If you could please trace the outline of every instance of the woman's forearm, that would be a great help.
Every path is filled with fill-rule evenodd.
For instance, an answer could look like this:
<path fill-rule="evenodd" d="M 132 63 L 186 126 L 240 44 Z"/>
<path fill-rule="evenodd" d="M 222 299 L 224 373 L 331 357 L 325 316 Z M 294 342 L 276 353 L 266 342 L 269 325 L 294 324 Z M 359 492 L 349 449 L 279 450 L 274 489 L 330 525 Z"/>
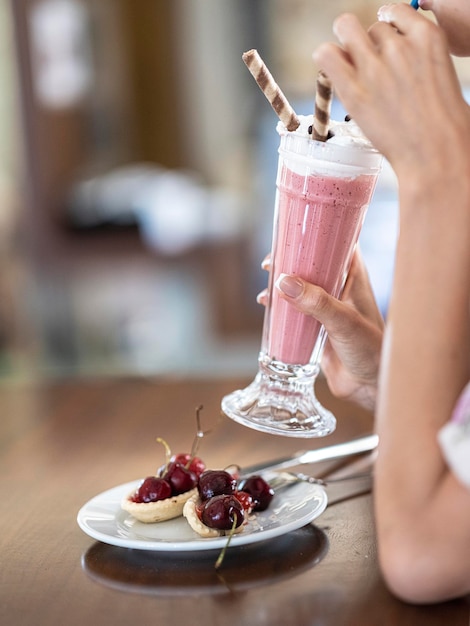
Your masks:
<path fill-rule="evenodd" d="M 470 524 L 470 492 L 449 472 L 438 446 L 437 433 L 451 415 L 456 399 L 470 377 L 470 331 L 469 304 L 470 282 L 470 195 L 464 183 L 453 191 L 444 186 L 434 189 L 431 183 L 417 196 L 405 188 L 400 198 L 402 222 L 397 251 L 394 284 L 382 356 L 377 413 L 377 430 L 381 441 L 376 470 L 375 508 L 382 566 L 390 585 L 400 595 L 414 599 L 444 598 L 469 591 L 460 581 L 468 579 L 468 571 L 458 571 L 459 554 L 470 548 L 470 538 L 466 530 Z M 443 515 L 460 521 L 454 533 L 442 521 Z M 443 582 L 448 575 L 448 588 Z M 449 228 L 449 220 L 453 220 L 453 228 Z M 456 585 L 449 576 L 456 576 Z M 409 572 L 410 580 L 403 573 Z"/>
<path fill-rule="evenodd" d="M 426 497 L 426 493 L 439 478 L 443 463 L 435 452 L 437 431 L 449 418 L 458 395 L 469 378 L 470 337 L 469 332 L 470 254 L 470 193 L 464 182 L 453 192 L 442 183 L 436 187 L 420 185 L 421 193 L 415 194 L 405 188 L 400 197 L 402 222 L 397 249 L 394 284 L 382 357 L 382 367 L 377 414 L 377 427 L 385 443 L 380 462 L 387 465 L 384 480 L 391 482 L 407 471 L 418 453 L 421 461 L 416 471 L 423 475 L 409 486 L 411 492 L 416 484 L 421 493 L 410 493 L 412 499 Z M 449 228 L 449 220 L 454 220 L 453 228 Z"/>

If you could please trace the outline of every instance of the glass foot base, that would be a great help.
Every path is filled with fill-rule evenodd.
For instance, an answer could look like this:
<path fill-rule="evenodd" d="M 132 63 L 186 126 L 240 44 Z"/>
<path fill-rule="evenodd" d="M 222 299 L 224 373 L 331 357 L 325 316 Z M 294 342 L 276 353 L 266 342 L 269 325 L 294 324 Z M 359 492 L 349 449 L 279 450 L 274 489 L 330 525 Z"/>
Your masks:
<path fill-rule="evenodd" d="M 221 407 L 223 412 L 231 419 L 253 429 L 272 434 L 302 438 L 322 437 L 330 434 L 336 429 L 336 420 L 333 414 L 322 406 L 316 398 L 314 391 L 314 382 L 313 378 L 301 379 L 291 376 L 285 378 L 270 375 L 260 370 L 252 383 L 244 389 L 235 391 L 223 398 Z"/>

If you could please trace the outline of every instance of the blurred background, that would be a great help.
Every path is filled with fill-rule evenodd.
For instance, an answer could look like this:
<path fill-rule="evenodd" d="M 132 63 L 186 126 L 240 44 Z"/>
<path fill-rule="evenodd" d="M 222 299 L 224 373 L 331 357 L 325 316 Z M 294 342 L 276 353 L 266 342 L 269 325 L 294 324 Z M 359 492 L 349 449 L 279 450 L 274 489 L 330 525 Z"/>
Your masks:
<path fill-rule="evenodd" d="M 100 374 L 251 375 L 256 371 L 263 312 L 255 298 L 268 279 L 259 266 L 270 246 L 277 152 L 276 117 L 240 58 L 244 50 L 256 47 L 298 113 L 312 112 L 316 71 L 310 53 L 319 42 L 330 39 L 333 17 L 346 10 L 355 11 L 366 25 L 372 23 L 382 0 L 143 0 L 0 0 L 0 375 L 2 379 Z M 385 167 L 360 240 L 379 303 L 386 315 L 396 233 L 396 185 L 391 171 Z M 470 82 L 468 62 L 457 65 L 464 85 Z M 336 102 L 332 116 L 340 119 L 345 113 Z"/>

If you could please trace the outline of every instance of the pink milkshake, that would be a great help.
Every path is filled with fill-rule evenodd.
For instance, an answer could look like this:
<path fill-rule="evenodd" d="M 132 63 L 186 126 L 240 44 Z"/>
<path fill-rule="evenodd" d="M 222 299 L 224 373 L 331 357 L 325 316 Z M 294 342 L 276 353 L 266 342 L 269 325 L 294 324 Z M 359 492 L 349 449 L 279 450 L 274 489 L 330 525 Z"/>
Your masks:
<path fill-rule="evenodd" d="M 322 287 L 336 298 L 341 294 L 368 206 L 374 190 L 382 159 L 352 122 L 329 124 L 334 136 L 324 142 L 312 140 L 308 128 L 312 120 L 299 115 L 300 127 L 289 133 L 281 122 L 278 126 L 280 144 L 269 286 L 257 375 L 251 384 L 224 397 L 221 404 L 224 413 L 240 423 L 268 433 L 297 437 L 313 437 L 327 435 L 335 429 L 336 419 L 316 398 L 314 388 L 325 337 L 324 328 L 314 319 L 301 313 L 280 297 L 274 285 L 281 273 L 297 275 Z"/>
<path fill-rule="evenodd" d="M 275 283 L 281 273 L 296 275 L 322 287 L 337 298 L 342 291 L 353 253 L 375 185 L 376 175 L 363 174 L 349 178 L 336 177 L 323 174 L 299 175 L 283 164 L 278 175 L 277 222 L 275 226 L 271 280 Z M 288 364 L 306 365 L 310 360 L 322 326 L 313 318 L 300 313 L 278 295 L 277 289 L 271 289 L 271 303 L 267 325 L 267 353 L 271 359 Z"/>

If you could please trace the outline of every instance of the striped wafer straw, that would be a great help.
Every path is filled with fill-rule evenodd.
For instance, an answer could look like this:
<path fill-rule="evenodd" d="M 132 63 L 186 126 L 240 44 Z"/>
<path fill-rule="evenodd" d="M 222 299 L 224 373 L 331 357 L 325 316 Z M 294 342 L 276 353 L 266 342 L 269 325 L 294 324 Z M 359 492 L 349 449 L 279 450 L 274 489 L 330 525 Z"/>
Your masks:
<path fill-rule="evenodd" d="M 246 52 L 241 56 L 243 60 L 269 102 L 281 121 L 289 131 L 294 131 L 299 127 L 300 122 L 296 114 L 272 76 L 265 64 L 256 50 L 253 49 Z"/>
<path fill-rule="evenodd" d="M 317 75 L 316 84 L 315 107 L 312 129 L 312 138 L 318 141 L 327 141 L 331 107 L 333 96 L 333 90 L 331 82 L 325 74 L 320 70 Z"/>

